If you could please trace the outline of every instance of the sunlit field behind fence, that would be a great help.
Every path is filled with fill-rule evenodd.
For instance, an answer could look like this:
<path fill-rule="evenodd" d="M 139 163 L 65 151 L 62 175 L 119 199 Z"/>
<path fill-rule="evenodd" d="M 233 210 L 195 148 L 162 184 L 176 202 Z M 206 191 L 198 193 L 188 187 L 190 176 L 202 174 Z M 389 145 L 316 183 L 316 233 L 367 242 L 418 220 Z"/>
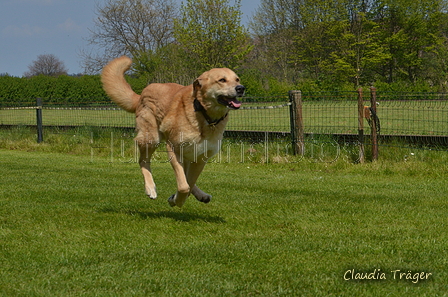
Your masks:
<path fill-rule="evenodd" d="M 404 93 L 400 94 L 377 92 L 377 114 L 380 121 L 380 146 L 383 138 L 392 136 L 411 138 L 434 136 L 437 140 L 437 145 L 441 148 L 448 146 L 448 99 L 446 94 L 422 93 L 418 94 Z M 359 133 L 357 92 L 302 94 L 303 130 L 306 135 L 351 135 L 355 136 Z M 233 132 L 225 135 L 237 136 L 252 132 L 276 132 L 288 137 L 291 131 L 291 103 L 287 93 L 283 96 L 258 98 L 249 96 L 240 110 L 230 111 L 230 120 L 227 126 L 227 130 Z M 95 103 L 80 105 L 64 103 L 52 104 L 43 103 L 42 107 L 43 127 L 62 127 L 66 128 L 84 126 L 119 128 L 132 129 L 135 125 L 135 115 L 124 111 L 112 103 Z M 36 102 L 12 102 L 0 106 L 0 126 L 8 127 L 13 126 L 31 126 L 36 125 Z M 366 135 L 370 134 L 369 125 L 365 120 L 364 127 Z M 365 105 L 369 107 L 368 95 L 364 95 Z"/>

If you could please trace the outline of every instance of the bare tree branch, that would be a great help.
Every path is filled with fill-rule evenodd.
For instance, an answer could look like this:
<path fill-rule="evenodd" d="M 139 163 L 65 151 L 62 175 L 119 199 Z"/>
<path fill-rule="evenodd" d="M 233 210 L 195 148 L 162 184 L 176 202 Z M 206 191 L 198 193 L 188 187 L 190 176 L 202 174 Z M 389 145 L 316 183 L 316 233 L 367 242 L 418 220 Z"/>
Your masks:
<path fill-rule="evenodd" d="M 68 71 L 62 61 L 58 59 L 55 55 L 51 54 L 44 54 L 38 56 L 36 60 L 31 63 L 28 67 L 29 71 L 25 72 L 23 76 L 29 77 L 38 75 L 55 76 L 66 74 Z"/>
<path fill-rule="evenodd" d="M 91 35 L 88 41 L 91 46 L 99 48 L 104 52 L 92 56 L 92 51 L 84 51 L 80 54 L 84 58 L 83 65 L 85 71 L 92 74 L 99 71 L 106 62 L 112 58 L 126 54 L 134 57 L 147 52 L 153 52 L 173 41 L 172 33 L 173 27 L 173 21 L 177 16 L 177 10 L 173 0 L 107 0 L 104 4 L 96 6 L 96 18 L 94 21 L 95 27 L 90 30 Z"/>

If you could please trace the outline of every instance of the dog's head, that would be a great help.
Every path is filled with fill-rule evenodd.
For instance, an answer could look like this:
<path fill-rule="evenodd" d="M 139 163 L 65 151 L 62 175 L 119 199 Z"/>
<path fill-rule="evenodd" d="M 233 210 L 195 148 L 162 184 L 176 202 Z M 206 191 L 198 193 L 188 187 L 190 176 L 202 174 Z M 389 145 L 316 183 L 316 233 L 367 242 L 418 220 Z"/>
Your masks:
<path fill-rule="evenodd" d="M 196 79 L 193 85 L 194 89 L 194 96 L 200 95 L 204 101 L 209 101 L 213 104 L 218 104 L 231 109 L 239 109 L 242 103 L 237 98 L 243 97 L 245 90 L 245 86 L 241 85 L 239 77 L 231 70 L 227 68 L 214 68 L 204 73 Z"/>

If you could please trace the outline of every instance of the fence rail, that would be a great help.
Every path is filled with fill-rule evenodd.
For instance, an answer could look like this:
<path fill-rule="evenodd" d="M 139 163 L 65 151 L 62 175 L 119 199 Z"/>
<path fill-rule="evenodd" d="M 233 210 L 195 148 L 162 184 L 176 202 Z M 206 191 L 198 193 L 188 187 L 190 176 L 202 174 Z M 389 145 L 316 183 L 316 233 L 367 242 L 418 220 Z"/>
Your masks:
<path fill-rule="evenodd" d="M 379 119 L 380 127 L 379 144 L 384 144 L 394 138 L 400 138 L 411 144 L 421 143 L 440 146 L 444 148 L 448 147 L 448 94 L 420 93 L 391 93 L 379 91 L 375 93 L 378 104 L 371 105 L 371 89 L 364 94 L 357 92 L 311 93 L 291 92 L 294 96 L 288 95 L 262 98 L 248 97 L 240 110 L 232 111 L 225 135 L 229 137 L 243 137 L 264 139 L 264 132 L 280 137 L 290 137 L 294 143 L 304 142 L 311 135 L 330 135 L 339 140 L 366 143 L 370 141 L 372 133 L 367 120 L 373 109 Z M 40 105 L 35 102 L 12 102 L 8 104 L 2 103 L 0 107 L 0 125 L 5 127 L 18 125 L 37 126 L 36 114 L 41 114 L 42 127 L 94 126 L 98 127 L 131 128 L 135 127 L 135 116 L 122 110 L 112 103 L 98 103 L 79 105 L 67 103 L 44 103 Z M 300 93 L 300 103 L 295 102 L 293 97 Z M 364 129 L 363 134 L 361 139 L 360 129 Z M 362 119 L 360 113 L 362 108 Z"/>

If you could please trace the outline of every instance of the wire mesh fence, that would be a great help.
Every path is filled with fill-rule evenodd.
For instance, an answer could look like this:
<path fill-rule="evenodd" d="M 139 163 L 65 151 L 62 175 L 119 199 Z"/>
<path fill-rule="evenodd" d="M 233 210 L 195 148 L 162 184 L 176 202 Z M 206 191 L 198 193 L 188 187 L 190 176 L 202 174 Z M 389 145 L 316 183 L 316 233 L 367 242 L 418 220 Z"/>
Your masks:
<path fill-rule="evenodd" d="M 88 104 L 81 106 L 75 103 L 45 104 L 45 101 L 42 106 L 43 126 L 67 127 L 74 126 L 91 126 L 104 127 L 127 128 L 131 128 L 135 126 L 135 115 L 126 112 L 112 103 L 100 103 Z M 0 125 L 36 125 L 36 103 L 26 102 L 22 102 L 0 106 Z"/>
<path fill-rule="evenodd" d="M 251 97 L 247 99 L 254 102 L 246 102 L 239 110 L 231 111 L 231 118 L 228 123 L 226 128 L 227 130 L 238 131 L 277 132 L 288 133 L 291 131 L 290 124 L 290 103 L 287 95 L 282 97 L 268 98 L 263 98 Z M 268 101 L 275 99 L 281 101 Z M 256 102 L 257 100 L 262 102 Z"/>
<path fill-rule="evenodd" d="M 417 143 L 422 139 L 431 139 L 439 146 L 444 148 L 448 147 L 448 94 L 418 93 L 388 93 L 379 91 L 377 95 L 378 104 L 376 112 L 381 123 L 380 140 L 380 145 L 392 137 L 401 137 L 405 141 L 413 144 Z M 358 101 L 359 94 L 355 92 L 335 92 L 331 93 L 302 93 L 302 104 L 303 132 L 308 135 L 350 135 L 357 137 L 359 130 Z M 242 108 L 230 111 L 230 119 L 226 129 L 234 133 L 225 135 L 244 135 L 244 133 L 260 132 L 279 133 L 288 136 L 292 130 L 293 120 L 292 104 L 287 94 L 283 96 L 269 97 L 246 97 Z M 135 115 L 124 111 L 112 103 L 71 104 L 67 103 L 45 103 L 41 107 L 44 127 L 72 127 L 89 126 L 133 129 L 135 125 Z M 36 126 L 36 102 L 12 102 L 0 105 L 0 126 Z M 364 100 L 364 104 L 369 107 L 368 94 Z M 366 120 L 366 136 L 370 133 Z"/>
<path fill-rule="evenodd" d="M 379 107 L 382 124 L 382 134 L 389 135 L 447 136 L 448 134 L 448 99 L 447 94 L 422 93 L 418 94 L 404 93 L 399 96 L 397 94 L 385 93 L 378 93 L 378 99 L 380 103 Z"/>
<path fill-rule="evenodd" d="M 43 113 L 43 126 L 58 126 L 62 127 L 79 126 L 91 126 L 121 128 L 131 128 L 135 126 L 135 115 L 127 112 L 118 107 L 112 103 L 97 103 L 89 105 L 80 106 L 72 103 L 48 104 L 44 103 L 42 107 Z M 290 132 L 289 111 L 289 106 L 288 97 L 284 96 L 284 102 L 268 102 L 246 103 L 238 110 L 231 110 L 230 115 L 231 119 L 227 126 L 227 130 L 242 131 Z M 36 102 L 20 102 L 12 104 L 4 104 L 0 106 L 0 125 L 6 126 L 17 125 L 36 125 L 36 117 L 35 113 L 36 107 Z M 250 100 L 258 100 L 259 98 L 250 97 Z"/>
<path fill-rule="evenodd" d="M 357 98 L 358 94 L 355 92 L 340 92 L 338 93 L 323 93 L 311 94 L 303 93 L 302 96 L 303 122 L 304 132 L 308 134 L 358 134 L 358 111 Z"/>

